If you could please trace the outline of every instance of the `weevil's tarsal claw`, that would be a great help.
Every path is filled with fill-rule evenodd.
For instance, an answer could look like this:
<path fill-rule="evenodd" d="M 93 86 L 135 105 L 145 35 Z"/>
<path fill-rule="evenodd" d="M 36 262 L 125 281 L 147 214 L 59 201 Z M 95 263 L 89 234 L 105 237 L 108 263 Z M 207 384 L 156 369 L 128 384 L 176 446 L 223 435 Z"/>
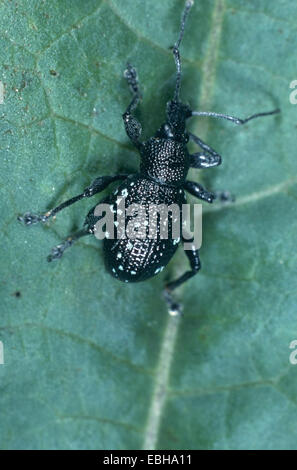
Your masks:
<path fill-rule="evenodd" d="M 224 190 L 226 191 L 217 191 L 214 193 L 216 201 L 224 204 L 230 203 L 230 204 L 235 202 L 236 199 L 235 196 L 228 191 Z"/>
<path fill-rule="evenodd" d="M 73 242 L 72 238 L 69 238 L 62 243 L 52 248 L 50 255 L 48 255 L 47 260 L 48 262 L 52 262 L 53 260 L 57 260 L 61 258 L 63 255 L 65 250 L 73 244 Z"/>
<path fill-rule="evenodd" d="M 67 238 L 65 241 L 58 245 L 52 248 L 50 255 L 47 257 L 47 261 L 49 262 L 60 259 L 63 255 L 65 250 L 70 247 L 79 239 L 94 232 L 90 231 L 88 227 L 84 227 L 84 228 L 76 232 Z"/>
<path fill-rule="evenodd" d="M 174 316 L 178 316 L 182 315 L 182 305 L 176 302 L 173 297 L 172 292 L 166 286 L 163 292 L 163 297 L 166 303 L 169 315 Z"/>
<path fill-rule="evenodd" d="M 50 213 L 46 214 L 35 214 L 28 212 L 19 217 L 18 215 L 17 220 L 19 221 L 25 225 L 27 226 L 36 224 L 40 222 L 44 223 L 45 222 L 47 221 L 50 216 Z"/>
<path fill-rule="evenodd" d="M 127 63 L 127 67 L 124 72 L 124 76 L 126 79 L 128 83 L 130 89 L 133 95 L 137 95 L 140 100 L 141 96 L 139 89 L 139 85 L 137 72 L 135 68 L 129 63 Z"/>

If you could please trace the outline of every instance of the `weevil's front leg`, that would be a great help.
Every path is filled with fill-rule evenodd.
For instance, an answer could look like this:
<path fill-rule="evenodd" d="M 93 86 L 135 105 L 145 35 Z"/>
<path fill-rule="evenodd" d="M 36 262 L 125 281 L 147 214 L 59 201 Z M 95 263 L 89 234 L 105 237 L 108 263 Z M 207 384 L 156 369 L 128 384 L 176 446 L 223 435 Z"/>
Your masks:
<path fill-rule="evenodd" d="M 196 182 L 189 181 L 185 181 L 184 185 L 184 189 L 194 196 L 211 204 L 216 197 L 215 194 L 204 189 L 203 186 Z"/>
<path fill-rule="evenodd" d="M 196 274 L 201 269 L 201 265 L 199 255 L 199 250 L 195 249 L 194 244 L 191 250 L 186 250 L 185 253 L 189 260 L 191 270 L 187 271 L 176 280 L 166 284 L 164 291 L 164 296 L 168 309 L 169 313 L 172 315 L 176 315 L 180 314 L 182 309 L 180 304 L 175 301 L 172 294 L 172 291 L 180 286 L 185 282 Z"/>
<path fill-rule="evenodd" d="M 54 216 L 59 212 L 65 208 L 84 198 L 88 197 L 88 198 L 102 191 L 111 183 L 117 180 L 126 179 L 128 175 L 126 174 L 118 174 L 120 175 L 108 176 L 102 176 L 95 179 L 90 186 L 85 189 L 84 192 L 64 202 L 58 206 L 44 214 L 35 214 L 28 212 L 23 215 L 18 217 L 18 220 L 22 222 L 26 225 L 30 225 L 35 224 L 41 222 L 46 222 L 50 218 Z"/>
<path fill-rule="evenodd" d="M 223 204 L 228 203 L 234 203 L 236 199 L 235 195 L 229 192 L 229 191 L 223 190 L 225 191 L 215 191 L 215 199 Z"/>
<path fill-rule="evenodd" d="M 138 83 L 138 79 L 136 69 L 132 65 L 128 63 L 127 68 L 124 73 L 124 77 L 126 78 L 133 97 L 131 103 L 130 103 L 122 117 L 123 117 L 126 132 L 128 136 L 136 147 L 138 148 L 142 145 L 138 140 L 140 136 L 142 131 L 142 127 L 140 123 L 132 114 L 132 113 L 136 108 L 142 97 L 139 88 Z"/>

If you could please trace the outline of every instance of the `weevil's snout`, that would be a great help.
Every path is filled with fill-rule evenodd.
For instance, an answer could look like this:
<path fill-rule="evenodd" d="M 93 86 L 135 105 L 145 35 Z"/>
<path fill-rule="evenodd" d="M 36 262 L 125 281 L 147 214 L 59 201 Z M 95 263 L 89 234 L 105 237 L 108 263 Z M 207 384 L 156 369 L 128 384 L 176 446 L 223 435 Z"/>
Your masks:
<path fill-rule="evenodd" d="M 166 123 L 164 127 L 167 132 L 167 137 L 172 138 L 179 141 L 184 141 L 187 135 L 185 131 L 186 121 L 192 114 L 192 112 L 188 106 L 178 101 L 172 100 L 167 103 L 166 114 Z"/>

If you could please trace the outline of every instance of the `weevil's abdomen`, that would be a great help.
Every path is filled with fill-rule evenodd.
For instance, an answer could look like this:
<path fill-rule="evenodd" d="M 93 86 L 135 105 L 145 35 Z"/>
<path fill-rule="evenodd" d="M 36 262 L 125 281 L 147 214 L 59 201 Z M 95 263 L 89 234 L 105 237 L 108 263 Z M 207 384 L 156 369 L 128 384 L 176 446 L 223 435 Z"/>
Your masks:
<path fill-rule="evenodd" d="M 104 245 L 105 265 L 108 271 L 116 278 L 124 282 L 137 282 L 146 280 L 161 272 L 174 254 L 178 246 L 178 241 L 174 246 L 171 240 L 162 240 L 162 243 L 157 243 L 153 240 L 145 239 L 128 239 L 122 240 L 118 243 L 105 240 Z"/>
<path fill-rule="evenodd" d="M 153 181 L 138 175 L 126 180 L 113 195 L 110 201 L 115 217 L 115 236 L 119 235 L 118 215 L 117 211 L 120 206 L 120 213 L 123 209 L 123 202 L 126 211 L 133 204 L 138 204 L 142 209 L 134 216 L 125 216 L 125 238 L 104 238 L 104 259 L 107 270 L 116 278 L 125 282 L 135 282 L 145 280 L 161 272 L 168 263 L 178 247 L 181 230 L 181 205 L 186 202 L 183 189 L 161 185 Z M 169 211 L 168 218 L 164 212 L 161 219 L 156 215 L 155 206 L 169 207 L 174 203 L 173 212 Z M 161 238 L 161 223 L 165 229 L 165 219 L 168 224 L 168 238 Z M 173 221 L 179 235 L 172 239 L 172 228 Z M 149 234 L 153 234 L 155 238 L 150 238 Z M 162 235 L 166 234 L 166 230 Z"/>

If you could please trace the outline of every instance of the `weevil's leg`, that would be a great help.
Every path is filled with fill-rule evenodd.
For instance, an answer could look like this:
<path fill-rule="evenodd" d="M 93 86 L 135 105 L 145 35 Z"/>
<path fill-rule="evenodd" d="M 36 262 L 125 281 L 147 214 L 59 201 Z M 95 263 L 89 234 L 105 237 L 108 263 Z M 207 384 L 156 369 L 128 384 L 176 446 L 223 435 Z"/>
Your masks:
<path fill-rule="evenodd" d="M 208 112 L 192 111 L 192 116 L 205 116 L 225 119 L 235 123 L 235 124 L 242 125 L 253 119 L 260 117 L 272 115 L 279 113 L 280 113 L 280 109 L 276 109 L 274 110 L 269 112 L 257 113 L 253 115 L 252 115 L 245 119 L 241 119 L 230 115 L 212 112 Z"/>
<path fill-rule="evenodd" d="M 28 212 L 23 215 L 18 217 L 18 220 L 22 222 L 26 225 L 30 225 L 35 224 L 39 222 L 46 222 L 50 218 L 54 216 L 59 212 L 65 208 L 84 198 L 88 197 L 88 198 L 102 191 L 111 183 L 117 180 L 126 179 L 128 175 L 126 174 L 119 174 L 112 176 L 102 176 L 95 179 L 90 186 L 85 189 L 82 193 L 64 202 L 58 206 L 44 214 L 35 214 Z"/>
<path fill-rule="evenodd" d="M 72 235 L 68 237 L 65 241 L 58 245 L 52 248 L 51 253 L 46 259 L 50 262 L 61 258 L 65 250 L 73 245 L 73 243 L 82 237 L 87 235 L 94 234 L 95 230 L 95 226 L 98 220 L 103 217 L 102 215 L 98 216 L 94 216 L 94 211 L 98 204 L 92 208 L 87 215 L 84 224 L 84 228 L 78 231 Z M 101 204 L 109 202 L 109 195 L 107 197 L 100 201 Z"/>
<path fill-rule="evenodd" d="M 218 162 L 217 165 L 220 165 L 222 160 L 222 159 L 221 155 L 217 153 L 214 149 L 207 144 L 198 137 L 195 135 L 191 133 L 189 133 L 189 136 L 191 140 L 192 140 L 201 148 L 208 154 L 212 156 L 215 159 L 213 160 Z"/>
<path fill-rule="evenodd" d="M 203 186 L 196 182 L 188 181 L 187 179 L 184 184 L 184 189 L 194 196 L 209 203 L 212 203 L 215 198 L 215 194 L 204 189 Z"/>
<path fill-rule="evenodd" d="M 169 292 L 175 289 L 192 277 L 201 269 L 201 265 L 199 255 L 199 250 L 195 249 L 195 248 L 194 244 L 192 250 L 185 250 L 186 255 L 189 259 L 190 265 L 191 270 L 186 272 L 177 279 L 167 284 L 165 287 Z"/>
<path fill-rule="evenodd" d="M 235 202 L 236 199 L 235 196 L 228 191 L 224 190 L 226 191 L 215 191 L 215 197 L 216 201 L 219 201 L 224 204 L 227 203 L 231 203 Z"/>
<path fill-rule="evenodd" d="M 125 71 L 124 72 L 124 76 L 127 80 L 130 89 L 132 94 L 132 100 L 131 102 L 122 116 L 124 121 L 125 129 L 128 136 L 136 147 L 138 148 L 142 145 L 138 140 L 140 136 L 142 131 L 142 127 L 140 123 L 132 114 L 132 113 L 136 108 L 142 97 L 139 88 L 138 83 L 138 79 L 136 69 L 132 65 L 128 63 Z"/>
<path fill-rule="evenodd" d="M 163 295 L 165 302 L 167 306 L 168 312 L 171 316 L 178 316 L 182 314 L 182 305 L 175 300 L 173 295 L 172 294 L 171 290 L 170 290 L 165 286 L 164 290 L 163 291 Z"/>
<path fill-rule="evenodd" d="M 177 315 L 181 313 L 181 305 L 175 302 L 172 293 L 173 290 L 180 286 L 185 282 L 196 274 L 200 270 L 201 266 L 199 255 L 199 250 L 196 250 L 194 244 L 191 250 L 186 250 L 185 252 L 189 260 L 191 270 L 186 272 L 176 280 L 166 284 L 164 291 L 164 297 L 168 307 L 169 313 L 172 315 Z"/>
<path fill-rule="evenodd" d="M 221 164 L 221 158 L 219 155 L 215 156 L 206 151 L 204 153 L 198 152 L 200 153 L 195 153 L 190 155 L 190 167 L 195 168 L 203 169 L 205 168 L 209 168 L 217 166 Z"/>
<path fill-rule="evenodd" d="M 85 228 L 81 230 L 68 237 L 65 241 L 58 245 L 52 248 L 50 255 L 48 255 L 47 260 L 49 262 L 59 259 L 63 256 L 65 250 L 73 245 L 73 243 L 83 236 L 90 235 L 90 231 L 86 228 Z"/>
<path fill-rule="evenodd" d="M 191 160 L 190 166 L 194 168 L 207 168 L 216 166 L 220 165 L 222 161 L 222 157 L 212 148 L 204 142 L 198 137 L 193 134 L 189 134 L 190 138 L 205 151 L 202 153 L 197 153 L 190 155 Z M 218 191 L 214 193 L 214 198 L 223 203 L 230 202 L 234 202 L 236 197 L 227 191 Z"/>

